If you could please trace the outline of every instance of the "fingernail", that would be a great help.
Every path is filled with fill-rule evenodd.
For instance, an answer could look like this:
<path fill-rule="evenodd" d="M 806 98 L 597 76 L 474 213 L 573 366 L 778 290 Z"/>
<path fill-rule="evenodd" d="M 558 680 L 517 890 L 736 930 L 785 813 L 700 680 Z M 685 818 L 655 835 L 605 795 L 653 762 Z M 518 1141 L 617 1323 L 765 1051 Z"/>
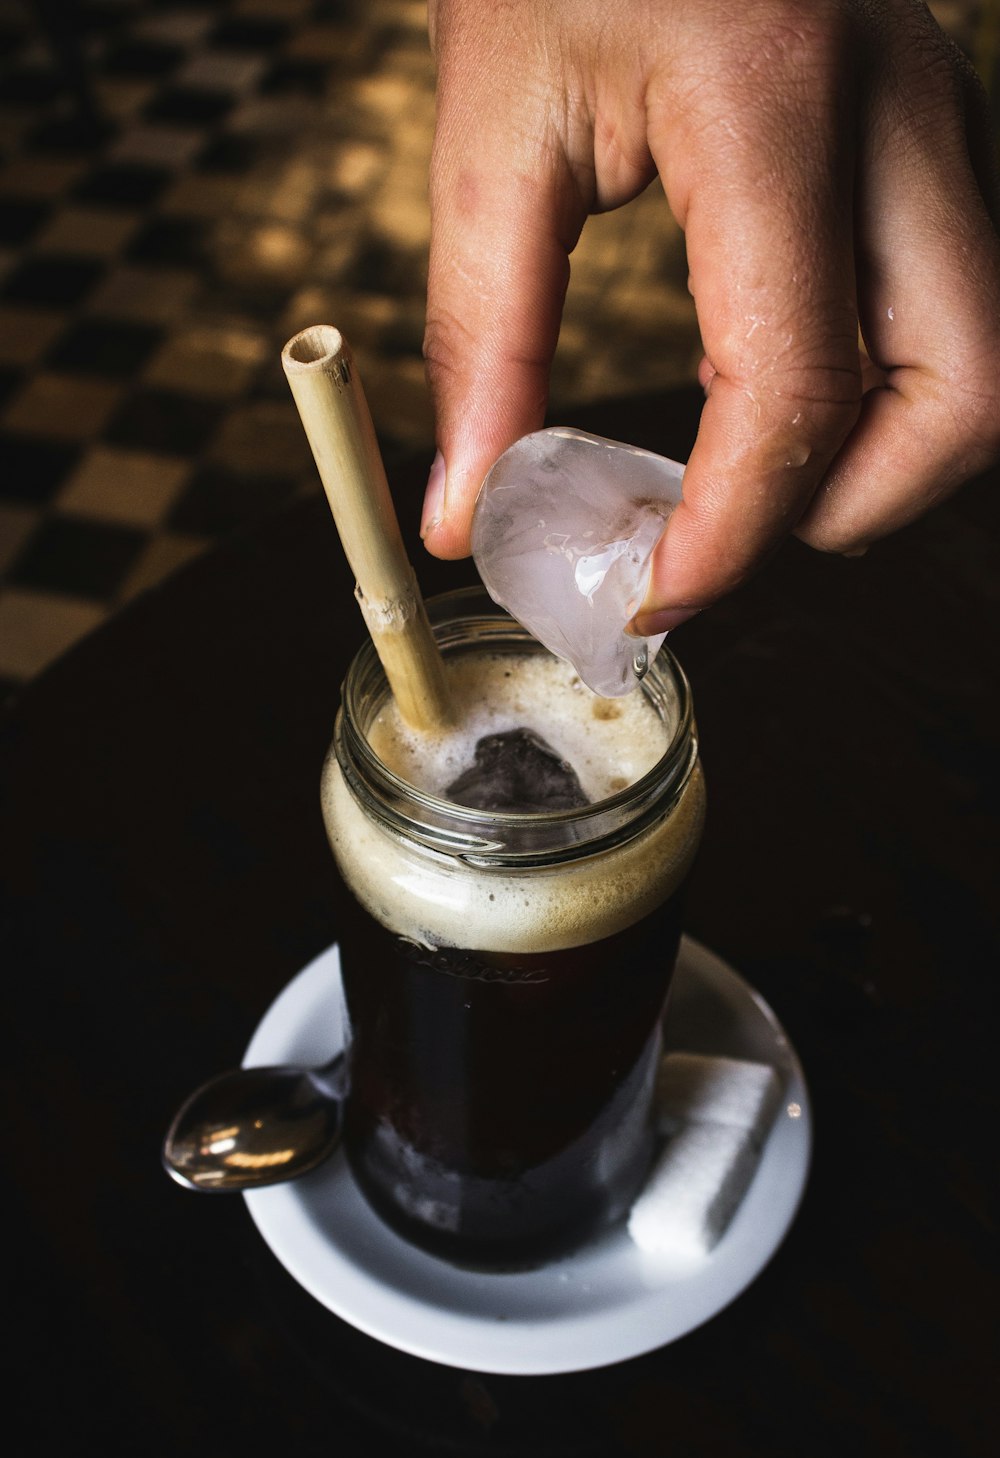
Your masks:
<path fill-rule="evenodd" d="M 672 609 L 661 609 L 637 614 L 628 626 L 627 631 L 633 636 L 648 638 L 673 630 L 699 613 L 702 609 L 698 607 L 680 607 Z"/>
<path fill-rule="evenodd" d="M 863 557 L 868 553 L 868 546 L 859 546 L 841 553 L 842 557 L 851 559 Z"/>
<path fill-rule="evenodd" d="M 446 470 L 442 453 L 438 450 L 435 455 L 429 474 L 425 495 L 420 528 L 421 539 L 425 538 L 443 519 L 444 509 Z"/>

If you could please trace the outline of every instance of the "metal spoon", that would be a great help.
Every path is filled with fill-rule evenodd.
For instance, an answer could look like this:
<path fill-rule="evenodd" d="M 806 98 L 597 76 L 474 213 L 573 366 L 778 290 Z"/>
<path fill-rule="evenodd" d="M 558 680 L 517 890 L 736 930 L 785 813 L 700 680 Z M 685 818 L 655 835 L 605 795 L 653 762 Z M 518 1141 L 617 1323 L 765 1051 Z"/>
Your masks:
<path fill-rule="evenodd" d="M 343 1053 L 339 1053 L 327 1065 L 312 1069 L 290 1066 L 243 1068 L 224 1073 L 204 1084 L 185 1101 L 172 1121 L 162 1147 L 162 1163 L 176 1182 L 200 1192 L 231 1193 L 292 1180 L 317 1167 L 335 1149 L 340 1137 L 342 1103 L 345 1094 Z"/>

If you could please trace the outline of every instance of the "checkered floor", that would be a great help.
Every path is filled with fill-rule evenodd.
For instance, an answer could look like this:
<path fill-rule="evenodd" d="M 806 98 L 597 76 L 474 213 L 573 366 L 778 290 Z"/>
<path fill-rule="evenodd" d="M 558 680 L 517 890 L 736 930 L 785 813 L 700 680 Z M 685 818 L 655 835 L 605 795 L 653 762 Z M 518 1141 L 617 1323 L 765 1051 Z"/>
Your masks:
<path fill-rule="evenodd" d="M 433 120 L 433 76 L 422 0 L 46 0 L 0 0 L 0 690 L 14 690 L 136 594 L 153 585 L 220 536 L 317 483 L 279 364 L 280 345 L 307 323 L 335 321 L 355 346 L 386 458 L 434 446 L 420 353 L 428 224 L 425 183 Z M 577 254 L 552 394 L 571 420 L 574 403 L 692 380 L 700 353 L 681 236 L 656 188 L 629 209 L 590 223 Z"/>

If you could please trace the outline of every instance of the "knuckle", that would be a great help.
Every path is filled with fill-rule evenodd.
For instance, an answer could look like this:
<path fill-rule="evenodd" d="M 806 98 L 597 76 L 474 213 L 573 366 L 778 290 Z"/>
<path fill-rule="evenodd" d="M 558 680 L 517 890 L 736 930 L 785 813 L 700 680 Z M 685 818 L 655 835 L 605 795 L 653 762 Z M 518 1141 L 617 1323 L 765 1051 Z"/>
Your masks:
<path fill-rule="evenodd" d="M 948 392 L 952 428 L 957 442 L 967 450 L 977 466 L 982 462 L 994 459 L 1000 452 L 1000 382 L 997 371 L 1000 360 L 995 356 L 993 360 L 993 374 L 963 381 L 961 387 Z"/>
<path fill-rule="evenodd" d="M 760 69 L 776 70 L 785 75 L 798 77 L 804 72 L 812 74 L 838 65 L 843 55 L 850 31 L 845 10 L 839 4 L 819 3 L 806 6 L 791 4 L 781 7 L 778 16 L 756 27 L 754 53 L 747 58 L 759 73 Z"/>
<path fill-rule="evenodd" d="M 438 308 L 434 309 L 428 308 L 423 341 L 423 357 L 427 374 L 432 386 L 444 385 L 462 374 L 461 362 L 468 357 L 473 342 L 471 329 L 456 313 Z"/>
<path fill-rule="evenodd" d="M 847 337 L 818 329 L 812 330 L 806 330 L 787 335 L 784 347 L 776 351 L 768 367 L 761 371 L 770 381 L 774 392 L 800 399 L 804 405 L 837 405 L 847 408 L 854 406 L 860 398 L 861 384 L 861 367 L 855 334 Z"/>
<path fill-rule="evenodd" d="M 792 456 L 808 444 L 813 452 L 838 446 L 858 418 L 862 397 L 861 371 L 856 345 L 849 353 L 838 340 L 826 344 L 790 341 L 784 349 L 730 375 L 730 380 L 755 404 L 762 423 L 772 424 L 787 439 Z"/>
<path fill-rule="evenodd" d="M 721 92 L 748 96 L 761 108 L 771 108 L 775 98 L 789 92 L 796 97 L 821 95 L 843 79 L 844 64 L 854 42 L 856 27 L 850 8 L 836 0 L 815 0 L 807 6 L 792 0 L 752 0 L 741 8 L 738 28 L 715 26 L 700 49 L 700 60 L 692 79 L 698 91 L 716 97 Z"/>
<path fill-rule="evenodd" d="M 950 443 L 956 455 L 969 463 L 969 471 L 978 469 L 1000 456 L 1000 324 L 990 319 L 987 326 L 985 320 L 969 321 L 965 329 L 959 327 L 951 337 L 947 350 L 938 355 L 936 371 L 924 374 L 932 395 L 928 417 L 939 439 Z"/>

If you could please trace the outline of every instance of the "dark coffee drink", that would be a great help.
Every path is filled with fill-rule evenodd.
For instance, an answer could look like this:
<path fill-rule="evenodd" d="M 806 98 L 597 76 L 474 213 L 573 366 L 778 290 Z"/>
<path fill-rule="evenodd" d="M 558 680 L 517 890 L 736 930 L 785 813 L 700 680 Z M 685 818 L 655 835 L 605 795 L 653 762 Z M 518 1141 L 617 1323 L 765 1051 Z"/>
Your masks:
<path fill-rule="evenodd" d="M 521 1265 L 570 1247 L 625 1214 L 647 1170 L 652 1150 L 651 1093 L 661 1046 L 661 1021 L 680 932 L 680 892 L 700 835 L 704 798 L 686 682 L 667 656 L 626 700 L 602 701 L 479 595 L 456 594 L 431 605 L 464 731 L 431 743 L 397 723 L 373 654 L 364 649 L 349 675 L 335 742 L 324 776 L 324 813 L 338 864 L 359 905 L 342 927 L 341 951 L 352 1044 L 344 1145 L 359 1184 L 375 1209 L 406 1237 L 457 1262 L 483 1266 Z M 573 766 L 590 804 L 542 813 L 493 813 L 448 802 L 441 791 L 462 778 L 482 737 L 525 728 Z"/>
<path fill-rule="evenodd" d="M 649 1111 L 652 1085 L 661 1051 L 660 1020 L 679 933 L 676 897 L 634 927 L 585 947 L 540 954 L 507 955 L 422 947 L 360 921 L 346 929 L 341 948 L 347 967 L 377 967 L 377 974 L 347 974 L 347 1001 L 354 1032 L 352 1081 L 345 1130 L 352 1167 L 369 1201 L 403 1235 L 454 1260 L 505 1265 L 560 1251 L 626 1213 L 653 1152 Z"/>

